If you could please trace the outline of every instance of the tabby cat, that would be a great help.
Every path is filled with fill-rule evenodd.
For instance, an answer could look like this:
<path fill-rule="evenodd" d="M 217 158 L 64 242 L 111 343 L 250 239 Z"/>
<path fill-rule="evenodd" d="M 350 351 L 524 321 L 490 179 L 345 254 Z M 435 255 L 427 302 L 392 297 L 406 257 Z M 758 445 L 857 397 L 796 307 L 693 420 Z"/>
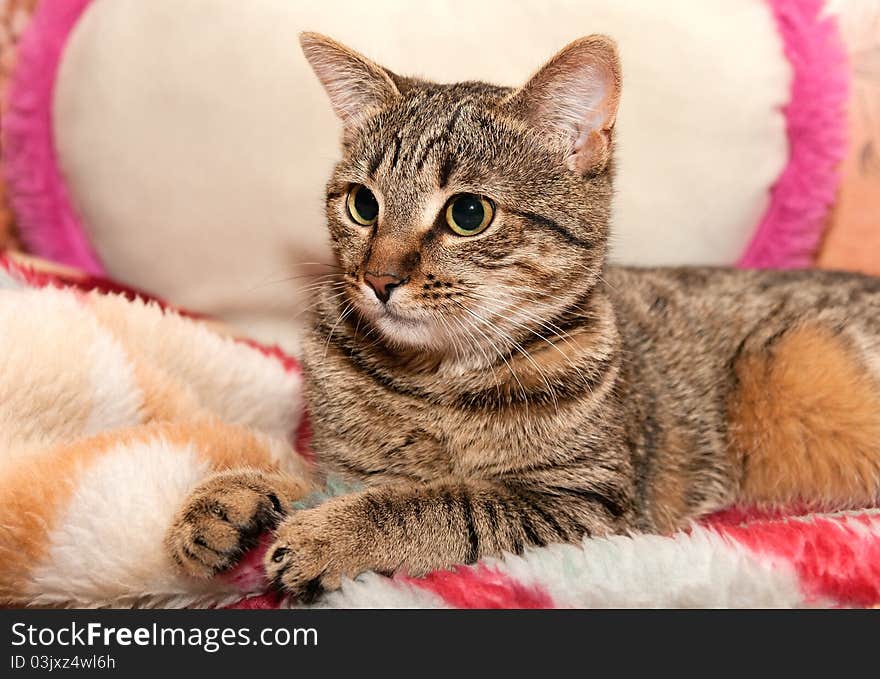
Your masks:
<path fill-rule="evenodd" d="M 813 271 L 740 271 L 704 268 L 639 269 L 608 266 L 606 259 L 614 170 L 614 125 L 622 80 L 614 42 L 604 36 L 583 37 L 564 48 L 518 90 L 477 82 L 437 84 L 397 75 L 324 36 L 308 33 L 300 37 L 305 54 L 343 123 L 342 156 L 326 189 L 326 213 L 338 270 L 317 292 L 317 318 L 304 357 L 316 452 L 328 469 L 364 483 L 366 489 L 287 516 L 266 556 L 267 571 L 277 587 L 306 599 L 365 570 L 418 573 L 530 547 L 634 530 L 669 532 L 708 512 L 736 503 L 759 505 L 790 503 L 840 507 L 876 502 L 880 485 L 880 280 L 859 275 Z M 210 573 L 231 548 L 221 544 L 200 551 L 182 541 L 175 558 L 195 572 Z M 208 520 L 191 510 L 188 521 Z"/>

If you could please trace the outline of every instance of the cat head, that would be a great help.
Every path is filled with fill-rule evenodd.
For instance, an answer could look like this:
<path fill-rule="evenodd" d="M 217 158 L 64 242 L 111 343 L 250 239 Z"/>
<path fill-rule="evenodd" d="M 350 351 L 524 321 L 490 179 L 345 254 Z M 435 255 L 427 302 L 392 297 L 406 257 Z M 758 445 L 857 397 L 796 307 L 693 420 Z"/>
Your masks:
<path fill-rule="evenodd" d="M 343 125 L 342 156 L 327 187 L 326 210 L 332 246 L 344 279 L 332 291 L 341 308 L 377 330 L 388 346 L 476 357 L 507 351 L 532 334 L 553 335 L 552 328 L 581 303 L 600 277 L 606 251 L 613 173 L 613 132 L 620 90 L 620 65 L 613 41 L 603 36 L 589 36 L 570 43 L 517 90 L 476 82 L 438 84 L 400 76 L 325 36 L 307 32 L 300 37 L 303 50 Z"/>

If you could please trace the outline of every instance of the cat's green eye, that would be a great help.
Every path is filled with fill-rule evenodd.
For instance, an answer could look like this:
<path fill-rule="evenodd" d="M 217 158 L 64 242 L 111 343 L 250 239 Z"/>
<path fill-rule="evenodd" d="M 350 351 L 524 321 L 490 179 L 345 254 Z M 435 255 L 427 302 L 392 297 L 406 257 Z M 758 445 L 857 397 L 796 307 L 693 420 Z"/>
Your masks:
<path fill-rule="evenodd" d="M 451 230 L 458 235 L 467 236 L 475 235 L 485 230 L 492 221 L 494 214 L 494 208 L 490 200 L 475 194 L 461 194 L 454 197 L 448 204 L 445 214 L 446 221 Z"/>
<path fill-rule="evenodd" d="M 357 223 L 363 226 L 370 226 L 376 223 L 379 212 L 379 205 L 377 200 L 372 191 L 362 184 L 354 184 L 349 191 L 347 201 L 347 206 L 350 217 Z"/>

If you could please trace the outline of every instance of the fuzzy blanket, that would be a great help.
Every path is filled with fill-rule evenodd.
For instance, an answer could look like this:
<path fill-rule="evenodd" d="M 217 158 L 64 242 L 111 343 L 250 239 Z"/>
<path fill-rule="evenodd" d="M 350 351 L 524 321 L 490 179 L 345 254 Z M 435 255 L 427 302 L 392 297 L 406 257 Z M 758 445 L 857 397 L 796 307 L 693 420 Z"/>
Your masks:
<path fill-rule="evenodd" d="M 0 255 L 0 599 L 14 603 L 90 606 L 232 606 L 242 608 L 273 608 L 297 605 L 265 590 L 258 548 L 234 571 L 209 581 L 196 581 L 179 575 L 163 550 L 164 533 L 189 492 L 212 471 L 237 466 L 282 468 L 306 478 L 309 464 L 298 363 L 277 351 L 229 336 L 223 330 L 168 309 L 158 301 L 101 280 Z M 880 604 L 880 510 L 777 516 L 730 510 L 672 536 L 638 535 L 583 540 L 581 545 L 553 545 L 418 578 L 364 574 L 317 602 L 322 607 L 722 607 L 875 606 Z"/>
<path fill-rule="evenodd" d="M 181 576 L 164 547 L 166 533 L 194 488 L 212 473 L 231 468 L 283 470 L 306 479 L 309 464 L 294 449 L 302 417 L 301 380 L 297 363 L 279 352 L 239 340 L 206 323 L 164 308 L 162 304 L 109 282 L 0 255 L 0 603 L 79 606 L 208 605 L 231 602 L 263 588 L 262 578 L 244 572 L 204 581 Z"/>

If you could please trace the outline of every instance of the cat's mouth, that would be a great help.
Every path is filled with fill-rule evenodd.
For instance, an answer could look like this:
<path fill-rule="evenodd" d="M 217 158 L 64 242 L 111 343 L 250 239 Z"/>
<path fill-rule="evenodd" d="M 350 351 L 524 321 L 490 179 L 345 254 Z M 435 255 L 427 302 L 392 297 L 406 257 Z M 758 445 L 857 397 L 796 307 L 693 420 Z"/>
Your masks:
<path fill-rule="evenodd" d="M 372 319 L 386 334 L 394 335 L 395 331 L 419 329 L 425 329 L 432 325 L 431 319 L 419 310 L 411 310 L 403 308 L 398 305 L 385 305 L 373 311 Z"/>
<path fill-rule="evenodd" d="M 414 317 L 400 313 L 392 309 L 385 308 L 381 314 L 381 316 L 394 322 L 409 325 L 424 325 L 424 319 Z"/>
<path fill-rule="evenodd" d="M 382 334 L 391 345 L 419 350 L 430 350 L 437 347 L 438 333 L 432 321 L 421 315 L 411 315 L 392 309 L 385 308 L 372 321 L 372 325 Z"/>
<path fill-rule="evenodd" d="M 371 325 L 392 344 L 414 348 L 431 348 L 437 343 L 438 331 L 435 320 L 424 309 L 412 308 L 394 299 L 387 303 L 382 303 L 365 294 L 360 294 L 353 300 L 360 316 Z"/>

